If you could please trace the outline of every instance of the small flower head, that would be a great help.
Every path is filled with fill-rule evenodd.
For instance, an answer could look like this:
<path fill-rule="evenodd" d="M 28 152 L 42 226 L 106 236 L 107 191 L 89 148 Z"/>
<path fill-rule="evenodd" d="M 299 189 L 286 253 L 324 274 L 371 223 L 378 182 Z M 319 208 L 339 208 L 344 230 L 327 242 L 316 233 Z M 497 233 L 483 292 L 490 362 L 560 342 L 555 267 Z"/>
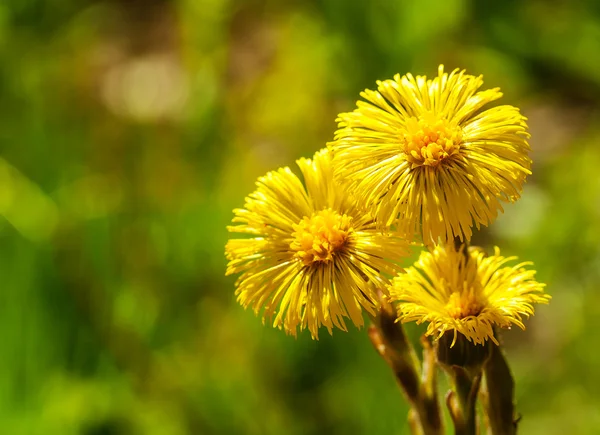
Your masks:
<path fill-rule="evenodd" d="M 493 330 L 494 326 L 507 328 L 513 324 L 525 329 L 522 319 L 534 314 L 533 303 L 547 303 L 551 297 L 542 292 L 545 285 L 534 281 L 536 271 L 524 268 L 532 264 L 527 262 L 509 266 L 517 257 L 502 257 L 497 247 L 493 256 L 486 256 L 481 249 L 471 248 L 465 253 L 462 247 L 458 252 L 452 245 L 438 246 L 431 252 L 423 252 L 417 262 L 405 272 L 395 277 L 390 287 L 390 298 L 398 302 L 398 318 L 403 322 L 415 321 L 419 323 L 425 322 L 429 323 L 426 334 L 439 338 L 447 331 L 454 331 L 454 342 L 458 333 L 462 334 L 469 340 L 476 344 L 483 344 L 488 338 L 498 345 Z"/>
<path fill-rule="evenodd" d="M 229 231 L 250 235 L 252 238 L 230 239 L 226 246 L 226 255 L 229 260 L 227 274 L 242 273 L 236 283 L 238 300 L 245 307 L 251 306 L 257 314 L 264 309 L 263 319 L 275 317 L 272 324 L 295 336 L 297 329 L 308 328 L 314 338 L 318 338 L 318 327 L 325 326 L 331 334 L 333 326 L 346 331 L 344 318 L 350 318 L 355 325 L 363 326 L 362 307 L 373 315 L 378 304 L 377 292 L 389 283 L 384 274 L 394 274 L 400 269 L 396 262 L 407 253 L 407 243 L 395 236 L 383 235 L 379 232 L 373 218 L 348 196 L 346 186 L 334 181 L 330 150 L 324 150 L 316 153 L 313 159 L 299 159 L 297 163 L 304 177 L 304 183 L 288 168 L 278 169 L 258 179 L 256 191 L 247 196 L 244 209 L 235 209 L 233 222 L 239 224 L 228 227 Z"/>
<path fill-rule="evenodd" d="M 393 80 L 379 81 L 377 91 L 367 90 L 360 94 L 366 101 L 359 101 L 354 112 L 340 114 L 338 118 L 339 128 L 330 146 L 335 150 L 337 175 L 350 180 L 355 195 L 373 209 L 382 226 L 396 225 L 399 231 L 410 236 L 421 233 L 426 243 L 452 241 L 455 237 L 470 240 L 473 226 L 489 225 L 502 209 L 501 201 L 512 202 L 518 198 L 525 178 L 530 172 L 529 146 L 526 120 L 515 107 L 504 105 L 482 111 L 483 106 L 501 97 L 502 93 L 496 88 L 477 92 L 483 83 L 482 76 L 476 77 L 457 70 L 447 74 L 440 65 L 438 76 L 431 80 L 422 76 L 396 75 Z"/>

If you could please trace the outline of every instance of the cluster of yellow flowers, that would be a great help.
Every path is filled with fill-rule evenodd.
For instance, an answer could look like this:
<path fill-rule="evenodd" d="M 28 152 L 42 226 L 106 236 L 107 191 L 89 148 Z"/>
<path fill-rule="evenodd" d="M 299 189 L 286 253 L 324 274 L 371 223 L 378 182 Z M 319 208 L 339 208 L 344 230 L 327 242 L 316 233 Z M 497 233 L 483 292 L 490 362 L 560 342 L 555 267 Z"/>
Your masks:
<path fill-rule="evenodd" d="M 472 235 L 472 227 L 488 226 L 502 209 L 502 203 L 518 200 L 526 176 L 531 173 L 526 119 L 516 107 L 505 105 L 483 110 L 483 106 L 503 96 L 498 88 L 478 92 L 484 80 L 457 70 L 447 74 L 441 65 L 434 79 L 409 74 L 378 82 L 378 89 L 364 91 L 355 111 L 340 114 L 335 139 L 311 158 L 297 160 L 304 182 L 286 166 L 257 179 L 257 189 L 246 198 L 244 209 L 236 209 L 230 232 L 246 234 L 246 238 L 230 239 L 226 246 L 227 274 L 241 273 L 236 283 L 238 301 L 293 336 L 306 327 L 315 339 L 321 326 L 346 330 L 345 317 L 358 326 L 363 325 L 363 309 L 374 316 L 380 304 L 379 293 L 397 303 L 399 321 L 428 322 L 427 334 L 438 337 L 450 330 L 462 334 L 477 345 L 489 339 L 495 342 L 493 327 L 523 326 L 522 317 L 533 314 L 533 304 L 549 301 L 528 262 L 508 266 L 516 257 L 504 258 L 496 248 L 493 256 L 486 256 L 481 249 L 466 246 Z M 398 264 L 419 239 L 429 250 L 423 252 L 415 265 L 404 270 Z"/>

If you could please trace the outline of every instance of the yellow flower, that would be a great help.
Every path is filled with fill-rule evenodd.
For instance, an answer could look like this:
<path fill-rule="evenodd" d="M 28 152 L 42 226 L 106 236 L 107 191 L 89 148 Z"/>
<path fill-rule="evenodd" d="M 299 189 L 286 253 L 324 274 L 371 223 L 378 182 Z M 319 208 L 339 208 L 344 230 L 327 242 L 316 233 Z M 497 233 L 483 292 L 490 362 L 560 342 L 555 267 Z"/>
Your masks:
<path fill-rule="evenodd" d="M 348 196 L 345 186 L 334 182 L 330 152 L 326 149 L 316 153 L 313 159 L 299 159 L 297 163 L 304 177 L 304 185 L 288 167 L 270 172 L 257 181 L 257 190 L 248 196 L 244 208 L 235 210 L 233 222 L 240 224 L 228 227 L 229 231 L 249 235 L 253 238 L 231 239 L 226 246 L 226 255 L 229 261 L 226 274 L 242 273 L 236 282 L 238 301 L 245 307 L 251 306 L 257 314 L 264 308 L 263 321 L 274 316 L 273 326 L 285 329 L 288 334 L 296 335 L 297 327 L 309 329 L 313 338 L 318 338 L 318 328 L 323 324 L 331 334 L 333 326 L 346 331 L 344 317 L 349 318 L 357 326 L 363 326 L 362 307 L 373 315 L 378 305 L 377 291 L 385 288 L 389 281 L 384 274 L 394 275 L 400 269 L 396 262 L 407 253 L 408 243 L 395 236 L 383 235 L 378 230 L 373 218 Z"/>
<path fill-rule="evenodd" d="M 331 145 L 335 152 L 336 175 L 350 180 L 357 198 L 373 209 L 382 226 L 396 225 L 399 231 L 410 236 L 422 234 L 424 243 L 452 241 L 456 237 L 471 239 L 472 226 L 489 225 L 502 209 L 501 201 L 513 202 L 519 197 L 526 175 L 531 174 L 526 119 L 515 107 L 506 105 L 483 110 L 483 106 L 503 96 L 498 88 L 477 92 L 483 83 L 482 76 L 476 77 L 457 70 L 448 75 L 440 65 L 438 76 L 430 81 L 421 76 L 395 76 L 393 80 L 378 81 L 378 91 L 366 90 L 360 94 L 366 101 L 359 101 L 354 112 L 340 114 L 337 120 L 339 128 Z"/>
<path fill-rule="evenodd" d="M 431 252 L 423 251 L 419 259 L 412 267 L 395 277 L 390 287 L 390 298 L 398 303 L 398 315 L 402 322 L 416 321 L 418 323 L 429 322 L 426 334 L 439 338 L 447 331 L 454 331 L 454 342 L 459 332 L 476 344 L 483 344 L 488 338 L 498 345 L 493 329 L 494 326 L 507 328 L 514 324 L 525 330 L 522 317 L 528 317 L 534 314 L 533 303 L 548 303 L 550 296 L 542 292 L 545 285 L 534 281 L 536 271 L 525 269 L 533 263 L 525 262 L 510 266 L 506 264 L 515 261 L 516 257 L 502 257 L 497 246 L 493 256 L 486 256 L 480 248 L 469 248 L 466 255 L 463 247 L 458 251 L 451 245 L 437 247 Z"/>

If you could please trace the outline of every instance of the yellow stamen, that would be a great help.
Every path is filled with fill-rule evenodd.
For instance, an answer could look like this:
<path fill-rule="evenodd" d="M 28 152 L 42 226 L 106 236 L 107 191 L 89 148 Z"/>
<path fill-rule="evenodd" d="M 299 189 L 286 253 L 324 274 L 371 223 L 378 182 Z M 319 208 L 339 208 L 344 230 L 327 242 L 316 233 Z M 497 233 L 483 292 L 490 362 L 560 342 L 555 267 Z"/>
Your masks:
<path fill-rule="evenodd" d="M 429 166 L 436 167 L 443 161 L 449 157 L 458 154 L 462 140 L 462 131 L 460 127 L 455 124 L 450 123 L 446 118 L 439 117 L 431 112 L 425 112 L 419 118 L 411 117 L 406 120 L 406 131 L 401 140 L 407 160 L 411 163 L 413 168 L 421 166 Z"/>
<path fill-rule="evenodd" d="M 477 296 L 477 292 L 473 291 L 466 292 L 453 292 L 450 296 L 445 308 L 450 316 L 455 319 L 463 319 L 470 316 L 475 316 L 479 315 L 484 305 Z"/>
<path fill-rule="evenodd" d="M 352 218 L 345 215 L 341 215 L 330 209 L 326 209 L 315 213 L 310 218 L 305 216 L 301 222 L 293 226 L 294 232 L 292 235 L 295 239 L 290 245 L 291 249 L 296 251 L 295 256 L 303 261 L 304 264 L 308 266 L 316 262 L 327 262 L 332 260 L 335 253 L 344 247 L 352 230 Z"/>

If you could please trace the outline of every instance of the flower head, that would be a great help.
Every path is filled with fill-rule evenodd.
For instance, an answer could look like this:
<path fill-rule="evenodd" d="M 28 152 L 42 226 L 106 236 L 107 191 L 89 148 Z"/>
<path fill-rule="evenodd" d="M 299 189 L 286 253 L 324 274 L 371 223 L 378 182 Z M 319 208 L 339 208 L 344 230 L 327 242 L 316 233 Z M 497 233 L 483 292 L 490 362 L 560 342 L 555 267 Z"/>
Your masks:
<path fill-rule="evenodd" d="M 465 254 L 464 247 L 458 251 L 452 246 L 438 246 L 431 252 L 424 251 L 417 262 L 394 279 L 389 291 L 391 299 L 397 301 L 399 318 L 404 322 L 414 321 L 429 323 L 426 334 L 439 338 L 447 331 L 454 331 L 454 341 L 457 333 L 461 333 L 468 339 L 476 344 L 483 344 L 488 338 L 498 344 L 493 331 L 493 326 L 508 327 L 514 324 L 524 329 L 523 318 L 534 314 L 533 303 L 547 303 L 551 297 L 543 292 L 544 285 L 535 281 L 535 271 L 526 269 L 531 263 L 525 262 L 509 266 L 517 257 L 502 257 L 497 247 L 493 256 L 486 256 L 480 248 L 470 248 Z"/>
<path fill-rule="evenodd" d="M 502 209 L 501 201 L 512 202 L 518 198 L 525 178 L 530 172 L 529 146 L 526 120 L 515 107 L 506 105 L 483 110 L 483 106 L 501 97 L 502 93 L 496 88 L 477 92 L 483 83 L 482 76 L 474 77 L 456 69 L 448 75 L 440 65 L 438 76 L 431 80 L 422 76 L 396 75 L 393 80 L 378 81 L 378 91 L 366 90 L 360 94 L 366 101 L 359 101 L 354 112 L 340 114 L 338 118 L 339 128 L 330 146 L 335 150 L 337 175 L 349 180 L 357 197 L 373 209 L 382 226 L 396 225 L 398 230 L 410 236 L 421 233 L 426 243 L 452 241 L 455 237 L 470 240 L 473 226 L 489 225 Z"/>
<path fill-rule="evenodd" d="M 384 289 L 389 282 L 385 274 L 394 274 L 400 269 L 396 262 L 407 253 L 407 242 L 395 236 L 383 235 L 378 231 L 373 218 L 348 196 L 345 186 L 334 180 L 330 152 L 326 149 L 316 153 L 313 159 L 299 159 L 297 163 L 304 177 L 304 183 L 287 167 L 269 173 L 257 180 L 257 189 L 247 197 L 244 209 L 235 209 L 233 222 L 239 224 L 228 227 L 229 231 L 250 235 L 252 238 L 230 239 L 226 246 L 226 255 L 229 260 L 227 274 L 242 273 L 236 283 L 238 300 L 245 307 L 251 306 L 257 314 L 264 308 L 263 319 L 275 317 L 272 325 L 283 329 L 294 336 L 298 327 L 309 329 L 313 338 L 318 338 L 318 328 L 323 324 L 331 334 L 333 326 L 346 331 L 344 318 L 349 318 L 357 327 L 363 324 L 362 307 L 373 315 L 378 304 L 377 289 Z"/>

